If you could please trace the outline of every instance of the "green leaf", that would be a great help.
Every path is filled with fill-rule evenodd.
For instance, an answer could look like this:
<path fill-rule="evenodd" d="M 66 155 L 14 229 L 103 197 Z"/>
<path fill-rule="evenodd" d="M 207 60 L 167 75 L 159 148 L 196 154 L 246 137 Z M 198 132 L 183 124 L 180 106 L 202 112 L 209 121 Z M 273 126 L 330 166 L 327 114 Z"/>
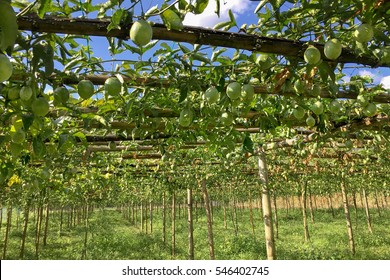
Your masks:
<path fill-rule="evenodd" d="M 253 142 L 249 134 L 246 134 L 244 139 L 243 144 L 242 151 L 244 152 L 248 152 L 253 154 L 254 152 Z"/>
<path fill-rule="evenodd" d="M 209 2 L 209 0 L 197 0 L 193 11 L 194 14 L 199 14 L 203 13 L 203 12 L 206 8 Z"/>
<path fill-rule="evenodd" d="M 43 18 L 46 12 L 49 10 L 51 2 L 53 1 L 50 0 L 40 0 L 40 6 L 38 10 L 38 14 L 40 18 Z"/>
<path fill-rule="evenodd" d="M 207 55 L 197 54 L 199 53 L 195 53 L 191 55 L 192 59 L 200 61 L 205 63 L 210 64 L 210 60 L 205 56 Z"/>
<path fill-rule="evenodd" d="M 235 17 L 231 9 L 230 8 L 228 12 L 230 20 L 233 26 L 236 26 L 237 25 Z"/>
<path fill-rule="evenodd" d="M 216 4 L 215 12 L 218 16 L 219 18 L 220 16 L 220 0 L 215 0 Z"/>
<path fill-rule="evenodd" d="M 107 32 L 108 31 L 115 29 L 121 29 L 120 27 L 121 21 L 125 11 L 122 9 L 117 9 L 113 14 L 111 18 L 111 21 L 107 28 Z"/>
<path fill-rule="evenodd" d="M 213 29 L 218 30 L 231 25 L 232 23 L 230 20 L 229 21 L 221 22 L 216 24 L 213 28 Z"/>
<path fill-rule="evenodd" d="M 256 14 L 267 4 L 268 0 L 262 0 L 255 9 L 254 12 Z"/>

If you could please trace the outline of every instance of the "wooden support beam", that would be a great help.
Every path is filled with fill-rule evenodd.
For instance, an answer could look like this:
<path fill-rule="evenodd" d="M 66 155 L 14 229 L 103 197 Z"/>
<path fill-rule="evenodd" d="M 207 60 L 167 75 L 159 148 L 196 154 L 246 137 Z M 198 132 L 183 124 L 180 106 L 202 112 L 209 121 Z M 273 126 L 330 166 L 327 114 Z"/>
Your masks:
<path fill-rule="evenodd" d="M 185 26 L 181 31 L 173 30 L 169 30 L 162 24 L 154 23 L 153 28 L 153 39 L 164 40 L 179 42 L 185 42 L 195 44 L 218 46 L 259 52 L 279 54 L 288 57 L 296 57 L 303 58 L 303 54 L 307 46 L 307 42 L 289 40 L 281 38 L 275 38 L 263 37 L 252 34 L 230 32 L 215 30 L 207 28 Z M 25 30 L 37 32 L 68 34 L 93 36 L 114 37 L 126 40 L 129 39 L 129 32 L 131 24 L 125 25 L 118 29 L 106 30 L 110 23 L 110 19 L 63 18 L 63 17 L 47 16 L 41 19 L 35 14 L 30 14 L 18 17 L 18 25 L 20 30 Z M 382 64 L 375 58 L 370 56 L 364 55 L 358 56 L 351 50 L 344 48 L 341 55 L 336 62 L 343 63 L 355 63 L 375 67 L 382 66 L 389 67 L 390 65 Z M 323 44 L 314 43 L 314 44 L 323 53 Z M 326 56 L 322 58 L 326 61 Z"/>

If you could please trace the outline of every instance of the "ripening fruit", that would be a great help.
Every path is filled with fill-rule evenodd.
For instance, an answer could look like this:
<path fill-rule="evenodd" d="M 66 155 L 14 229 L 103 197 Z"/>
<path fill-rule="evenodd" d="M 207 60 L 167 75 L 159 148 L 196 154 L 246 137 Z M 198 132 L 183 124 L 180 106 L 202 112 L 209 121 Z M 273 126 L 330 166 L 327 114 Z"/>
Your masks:
<path fill-rule="evenodd" d="M 247 102 L 251 102 L 253 100 L 254 94 L 254 87 L 252 85 L 248 84 L 244 84 L 242 87 L 241 92 L 241 96 L 243 100 Z"/>
<path fill-rule="evenodd" d="M 16 100 L 20 98 L 20 88 L 15 86 L 11 88 L 8 91 L 7 95 L 9 100 L 14 101 L 12 100 Z"/>
<path fill-rule="evenodd" d="M 66 104 L 66 103 L 69 99 L 70 95 L 68 89 L 62 86 L 57 88 L 54 91 L 54 99 L 60 103 L 61 104 Z"/>
<path fill-rule="evenodd" d="M 204 100 L 209 104 L 214 104 L 218 102 L 220 98 L 220 94 L 216 87 L 212 86 L 213 87 L 208 88 L 205 92 L 203 96 Z"/>
<path fill-rule="evenodd" d="M 241 85 L 237 82 L 233 82 L 229 84 L 228 85 L 226 89 L 226 93 L 231 100 L 233 100 L 238 99 L 241 95 Z"/>
<path fill-rule="evenodd" d="M 141 19 L 136 22 L 134 22 L 130 30 L 130 38 L 136 45 L 141 46 L 139 47 L 144 46 L 150 42 L 152 38 L 153 32 L 153 30 L 150 24 L 146 21 Z"/>
<path fill-rule="evenodd" d="M 257 57 L 256 62 L 260 68 L 260 70 L 264 71 L 268 69 L 272 66 L 272 60 L 269 55 L 265 54 L 261 54 Z"/>
<path fill-rule="evenodd" d="M 304 93 L 306 89 L 305 84 L 301 79 L 297 79 L 294 83 L 294 88 L 295 92 L 299 94 Z"/>
<path fill-rule="evenodd" d="M 313 46 L 309 46 L 304 53 L 304 60 L 309 64 L 315 65 L 319 63 L 321 59 L 321 54 L 319 50 L 315 47 Z"/>
<path fill-rule="evenodd" d="M 338 114 L 340 111 L 342 107 L 339 101 L 335 99 L 329 104 L 329 111 L 333 114 Z"/>
<path fill-rule="evenodd" d="M 342 46 L 340 42 L 336 39 L 335 40 L 334 38 L 327 41 L 324 46 L 324 53 L 327 58 L 331 60 L 336 60 L 341 54 L 342 50 Z"/>
<path fill-rule="evenodd" d="M 363 109 L 363 114 L 368 117 L 371 117 L 375 115 L 377 111 L 377 108 L 375 103 L 370 103 L 366 105 Z"/>
<path fill-rule="evenodd" d="M 6 55 L 2 54 L 0 54 L 0 83 L 1 83 L 8 80 L 11 76 L 13 71 L 13 67 L 12 64 Z M 1 31 L 0 34 L 1 36 Z"/>
<path fill-rule="evenodd" d="M 88 99 L 94 95 L 94 86 L 92 82 L 88 80 L 81 80 L 78 84 L 78 92 L 79 96 L 83 99 Z"/>
<path fill-rule="evenodd" d="M 12 136 L 12 141 L 13 143 L 20 144 L 24 142 L 26 138 L 26 135 L 23 129 L 18 129 Z"/>
<path fill-rule="evenodd" d="M 324 107 L 321 101 L 316 101 L 310 108 L 313 112 L 314 113 L 317 115 L 319 115 L 323 113 L 324 109 Z"/>
<path fill-rule="evenodd" d="M 104 87 L 106 94 L 111 96 L 115 96 L 119 95 L 122 89 L 122 85 L 118 78 L 114 77 L 109 77 L 105 82 Z"/>
<path fill-rule="evenodd" d="M 232 114 L 228 112 L 224 112 L 224 114 L 223 112 L 220 118 L 221 123 L 225 126 L 229 126 L 232 125 L 234 119 L 233 118 Z"/>
<path fill-rule="evenodd" d="M 310 127 L 316 126 L 315 125 L 316 121 L 315 120 L 312 116 L 309 116 L 306 120 L 306 124 Z"/>
<path fill-rule="evenodd" d="M 180 112 L 179 121 L 180 126 L 185 127 L 189 127 L 191 124 L 193 120 L 194 115 L 192 110 L 188 109 L 184 109 Z"/>
<path fill-rule="evenodd" d="M 29 100 L 32 97 L 33 93 L 32 88 L 29 86 L 23 86 L 21 89 L 19 95 L 20 93 L 20 99 L 25 101 Z"/>
<path fill-rule="evenodd" d="M 374 31 L 372 26 L 370 25 L 372 24 L 364 23 L 363 23 L 355 30 L 354 35 L 357 41 L 361 43 L 366 43 L 371 40 L 374 34 Z"/>
<path fill-rule="evenodd" d="M 299 120 L 303 118 L 305 114 L 305 110 L 301 107 L 299 106 L 295 108 L 294 107 L 293 113 L 294 117 Z"/>
<path fill-rule="evenodd" d="M 47 115 L 50 109 L 50 107 L 48 101 L 43 97 L 38 97 L 38 98 L 34 100 L 31 106 L 34 115 L 39 116 L 43 116 Z"/>

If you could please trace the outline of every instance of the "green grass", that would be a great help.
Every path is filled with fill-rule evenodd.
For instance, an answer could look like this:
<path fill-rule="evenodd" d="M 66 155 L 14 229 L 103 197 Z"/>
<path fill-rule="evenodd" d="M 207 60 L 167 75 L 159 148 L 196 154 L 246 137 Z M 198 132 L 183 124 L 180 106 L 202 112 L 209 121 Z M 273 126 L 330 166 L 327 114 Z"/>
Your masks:
<path fill-rule="evenodd" d="M 337 210 L 334 218 L 327 210 L 316 210 L 315 215 L 315 224 L 309 220 L 310 242 L 304 242 L 302 217 L 300 209 L 287 212 L 279 209 L 279 237 L 276 241 L 277 259 L 294 259 L 303 260 L 324 259 L 390 259 L 390 212 L 383 211 L 381 218 L 376 212 L 372 210 L 373 234 L 369 233 L 366 224 L 364 212 L 359 209 L 357 228 L 353 211 L 351 215 L 356 245 L 356 254 L 352 255 L 349 249 L 346 224 L 342 208 Z M 139 225 L 133 225 L 117 211 L 110 209 L 96 210 L 90 216 L 90 231 L 87 249 L 87 258 L 95 260 L 104 259 L 171 259 L 171 227 L 169 214 L 167 220 L 166 243 L 163 242 L 162 233 L 161 212 L 154 214 L 153 232 L 147 234 L 140 231 Z M 228 216 L 228 228 L 224 229 L 223 214 L 223 209 L 214 209 L 214 221 L 213 225 L 216 259 L 265 259 L 264 230 L 259 211 L 254 209 L 255 234 L 253 236 L 248 209 L 238 211 L 238 231 L 237 236 L 233 227 L 231 212 Z M 47 245 L 40 247 L 39 259 L 80 259 L 82 255 L 85 227 L 81 224 L 69 229 L 65 224 L 61 236 L 59 234 L 58 214 L 51 216 Z M 198 214 L 194 216 L 195 259 L 209 259 L 206 218 L 203 210 L 198 209 Z M 182 211 L 181 217 L 176 220 L 176 246 L 175 259 L 187 259 L 187 227 L 186 212 Z M 14 224 L 11 230 L 7 259 L 18 259 L 22 228 L 20 223 L 19 229 Z M 32 219 L 30 219 L 29 231 L 25 251 L 25 259 L 35 259 L 35 233 Z M 1 236 L 3 241 L 5 224 L 3 220 Z M 3 250 L 3 243 L 0 247 Z"/>

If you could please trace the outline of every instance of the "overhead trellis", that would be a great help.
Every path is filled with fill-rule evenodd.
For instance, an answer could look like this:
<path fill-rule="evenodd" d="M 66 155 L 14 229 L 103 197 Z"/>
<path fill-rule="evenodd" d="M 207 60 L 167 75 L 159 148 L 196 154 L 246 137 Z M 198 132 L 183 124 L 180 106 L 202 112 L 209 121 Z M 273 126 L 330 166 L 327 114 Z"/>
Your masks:
<path fill-rule="evenodd" d="M 256 52 L 260 52 L 277 54 L 289 57 L 297 57 L 302 58 L 308 42 L 265 37 L 250 34 L 229 32 L 205 28 L 186 26 L 181 31 L 173 30 L 168 30 L 164 24 L 154 23 L 153 28 L 153 39 L 173 41 L 178 42 L 234 48 Z M 18 19 L 19 29 L 37 32 L 96 36 L 109 37 L 114 37 L 125 40 L 129 38 L 129 31 L 132 24 L 123 26 L 119 29 L 112 29 L 108 31 L 108 27 L 111 22 L 110 19 L 92 19 L 80 18 L 48 17 L 40 18 L 34 14 L 21 16 Z M 345 63 L 355 63 L 375 67 L 383 66 L 390 67 L 390 65 L 381 63 L 376 58 L 365 55 L 358 56 L 352 51 L 344 48 L 341 55 L 336 62 Z M 323 44 L 315 43 L 310 43 L 315 46 L 323 53 Z M 324 56 L 323 60 L 328 60 Z"/>

